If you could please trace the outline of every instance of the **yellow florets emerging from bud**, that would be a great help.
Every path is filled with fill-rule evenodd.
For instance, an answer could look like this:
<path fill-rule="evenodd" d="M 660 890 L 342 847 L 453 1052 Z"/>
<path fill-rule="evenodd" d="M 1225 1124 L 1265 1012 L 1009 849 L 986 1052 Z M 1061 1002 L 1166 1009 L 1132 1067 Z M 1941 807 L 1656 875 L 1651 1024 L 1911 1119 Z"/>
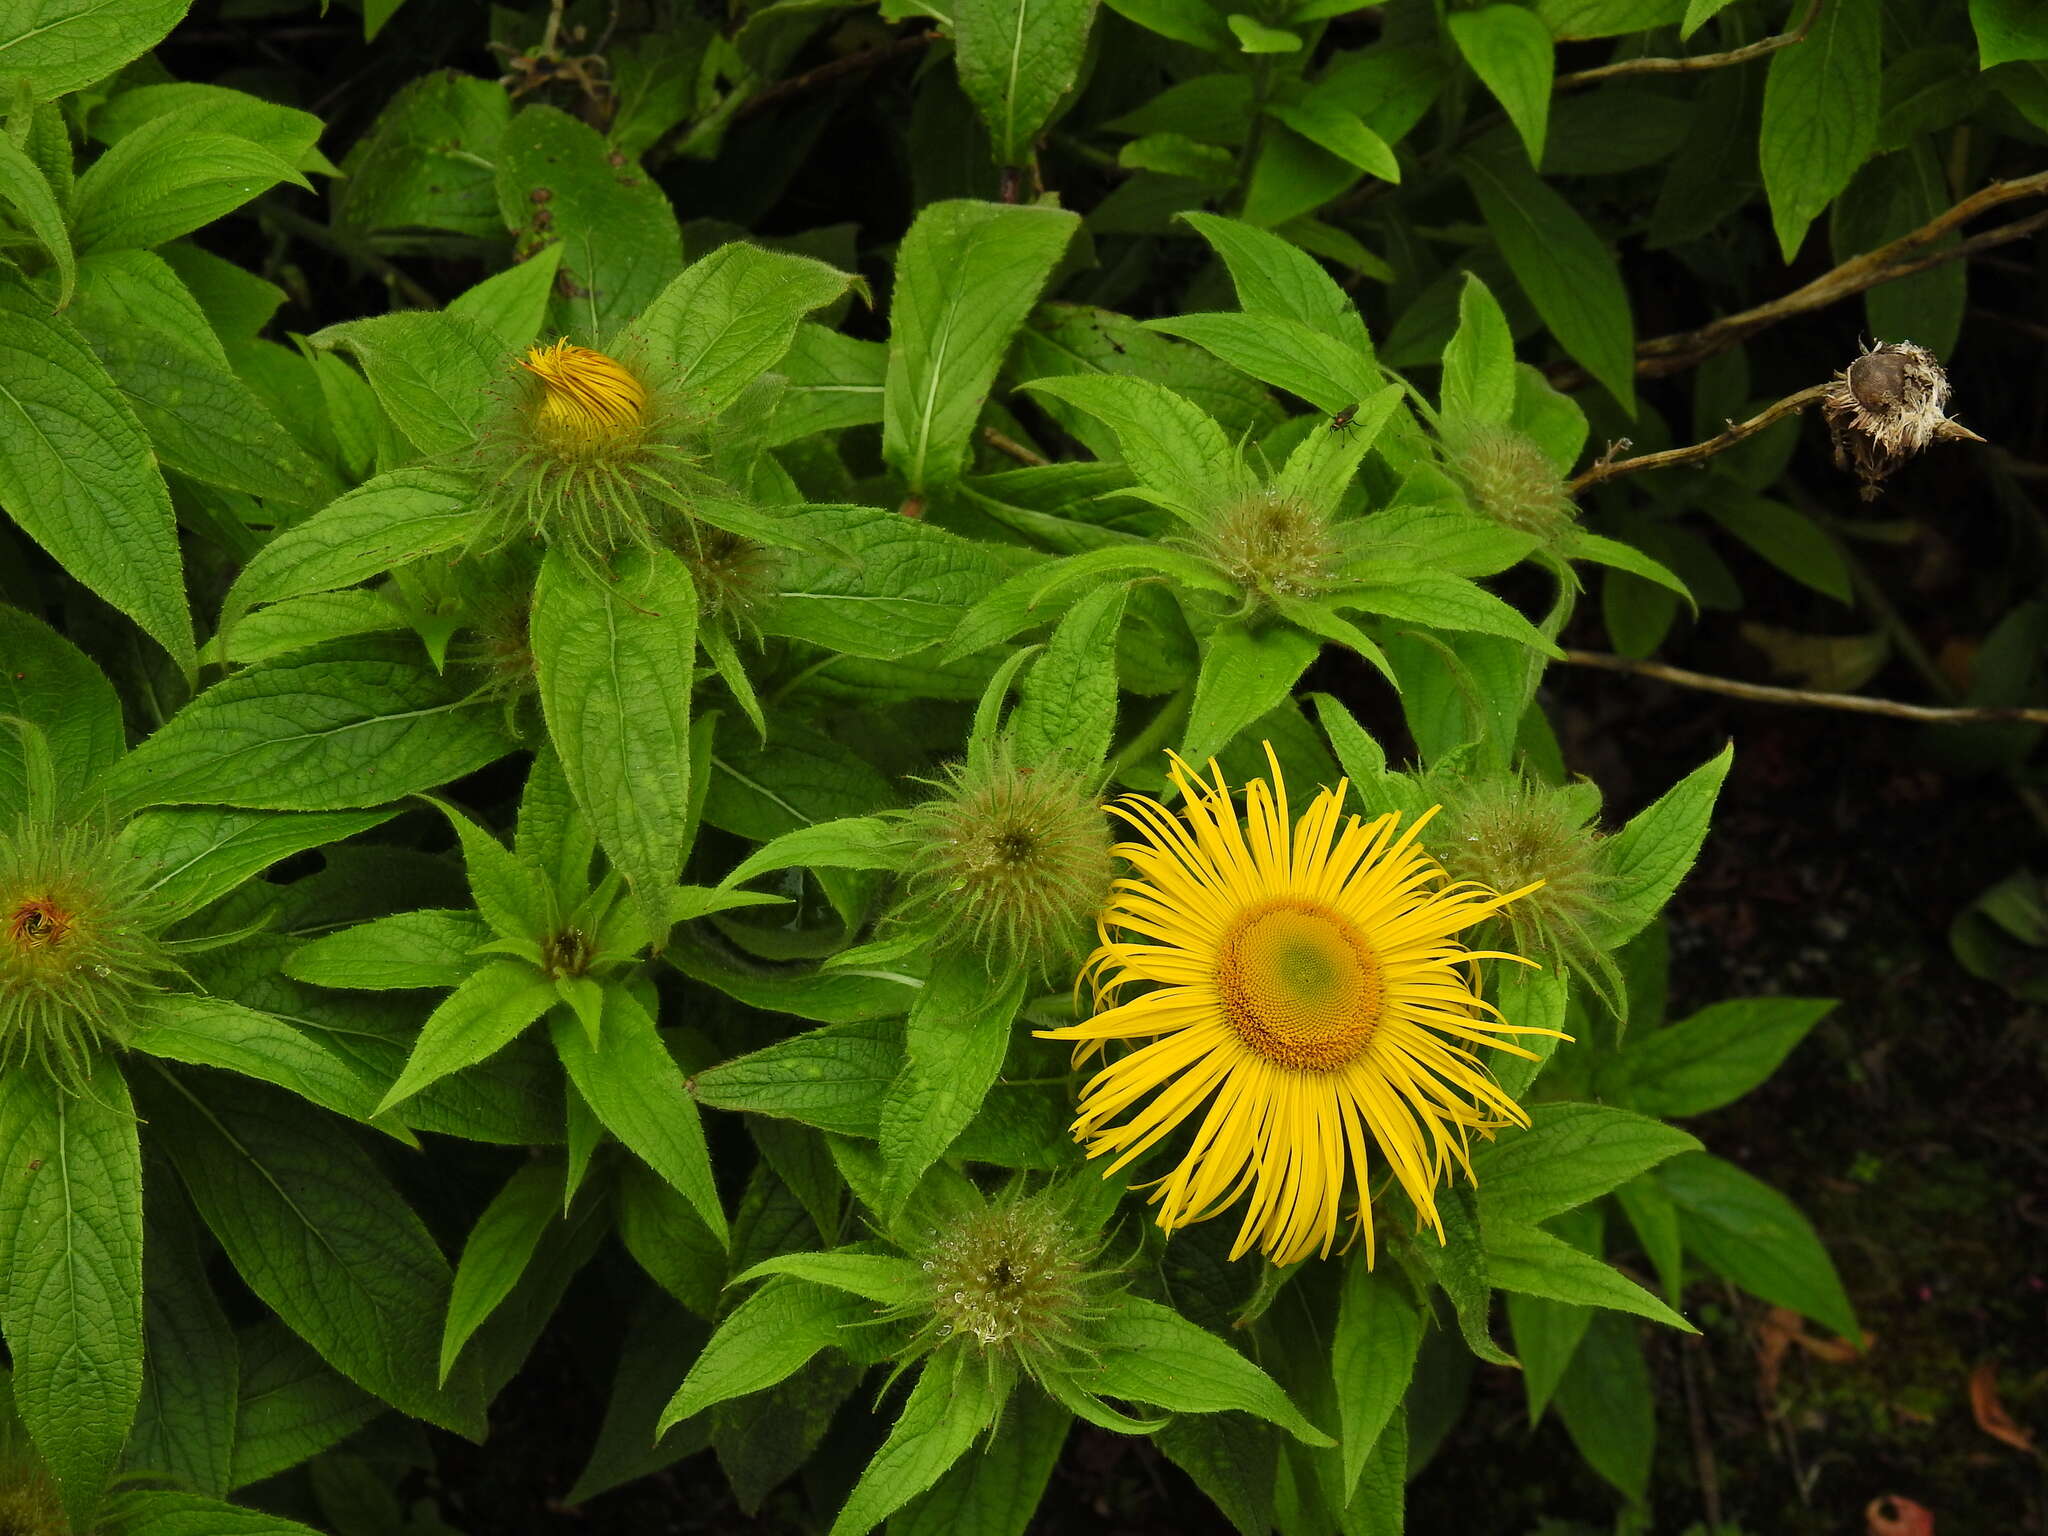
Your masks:
<path fill-rule="evenodd" d="M 103 833 L 83 828 L 56 830 L 24 819 L 0 834 L 0 1071 L 33 1063 L 69 1089 L 90 1075 L 92 1058 L 102 1047 L 126 1043 L 161 976 L 177 969 L 158 941 L 140 866 Z"/>
<path fill-rule="evenodd" d="M 694 536 L 692 513 L 709 481 L 702 471 L 709 407 L 629 360 L 561 339 L 529 349 L 509 372 L 510 389 L 464 466 L 476 474 L 481 520 L 469 552 L 499 550 L 530 539 L 601 570 L 621 548 L 650 549 Z"/>
<path fill-rule="evenodd" d="M 1296 496 L 1270 489 L 1262 489 L 1210 511 L 1198 527 L 1194 538 L 1197 550 L 1241 588 L 1248 607 L 1270 607 L 1276 598 L 1298 599 L 1316 596 L 1333 586 L 1338 550 L 1329 515 Z"/>
<path fill-rule="evenodd" d="M 548 346 L 533 346 L 519 364 L 539 382 L 539 391 L 530 408 L 534 428 L 561 453 L 603 456 L 637 440 L 645 424 L 648 393 L 641 381 L 621 363 L 603 353 L 559 340 Z"/>
<path fill-rule="evenodd" d="M 1449 443 L 1449 468 L 1468 495 L 1475 510 L 1503 526 L 1535 536 L 1548 545 L 1567 533 L 1576 523 L 1576 510 L 1559 470 L 1534 440 L 1509 426 L 1483 425 L 1466 430 Z"/>
<path fill-rule="evenodd" d="M 971 753 L 967 762 L 949 767 L 939 795 L 901 815 L 907 836 L 898 919 L 934 929 L 938 944 L 970 947 L 985 959 L 992 975 L 1047 974 L 1081 954 L 1110 892 L 1113 870 L 1110 830 L 1094 788 L 1081 773 L 1059 759 L 1024 766 L 1006 743 Z"/>

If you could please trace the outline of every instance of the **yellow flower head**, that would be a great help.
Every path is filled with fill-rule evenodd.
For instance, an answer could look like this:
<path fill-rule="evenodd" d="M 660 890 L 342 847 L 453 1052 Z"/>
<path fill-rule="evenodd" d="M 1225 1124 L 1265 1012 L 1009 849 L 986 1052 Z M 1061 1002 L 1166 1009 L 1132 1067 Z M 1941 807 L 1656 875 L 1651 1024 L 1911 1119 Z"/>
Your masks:
<path fill-rule="evenodd" d="M 648 396 L 645 386 L 622 364 L 603 353 L 559 339 L 551 345 L 531 347 L 519 365 L 540 382 L 540 395 L 533 407 L 533 423 L 559 447 L 568 450 L 602 450 L 637 437 L 644 423 Z"/>
<path fill-rule="evenodd" d="M 1528 1056 L 1505 1037 L 1555 1032 L 1512 1027 L 1475 993 L 1469 962 L 1518 956 L 1468 950 L 1453 937 L 1521 895 L 1450 880 L 1416 840 L 1429 814 L 1400 829 L 1393 813 L 1367 823 L 1341 813 L 1346 784 L 1322 791 L 1291 826 L 1280 767 L 1267 747 L 1272 779 L 1249 784 L 1242 823 L 1218 767 L 1205 781 L 1175 757 L 1171 774 L 1187 805 L 1178 816 L 1147 796 L 1127 796 L 1110 808 L 1140 836 L 1116 848 L 1135 873 L 1117 882 L 1083 978 L 1094 980 L 1098 1011 L 1088 1022 L 1043 1034 L 1076 1042 L 1077 1061 L 1112 1041 L 1149 1041 L 1103 1066 L 1084 1088 L 1073 1131 L 1092 1157 L 1114 1154 L 1112 1175 L 1186 1121 L 1196 1126 L 1178 1166 L 1152 1186 L 1160 1226 L 1170 1230 L 1212 1217 L 1241 1198 L 1248 1204 L 1231 1257 L 1256 1247 L 1278 1265 L 1330 1252 L 1338 1237 L 1347 1185 L 1356 1193 L 1353 1227 L 1372 1254 L 1368 1144 L 1375 1145 L 1425 1221 L 1442 1234 L 1433 1192 L 1455 1163 L 1470 1176 L 1469 1133 L 1528 1121 L 1472 1049 L 1485 1043 Z"/>

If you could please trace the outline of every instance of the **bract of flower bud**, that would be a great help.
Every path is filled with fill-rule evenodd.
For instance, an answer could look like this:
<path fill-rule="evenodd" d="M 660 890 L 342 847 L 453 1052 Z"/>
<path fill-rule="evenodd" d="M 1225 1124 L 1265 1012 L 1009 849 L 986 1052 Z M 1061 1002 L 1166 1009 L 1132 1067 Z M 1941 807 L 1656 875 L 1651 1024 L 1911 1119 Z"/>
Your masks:
<path fill-rule="evenodd" d="M 1021 764 L 1005 742 L 971 752 L 966 761 L 948 767 L 932 798 L 898 815 L 906 837 L 896 920 L 932 928 L 940 945 L 968 947 L 982 955 L 992 975 L 1050 975 L 1083 952 L 1110 891 L 1113 872 L 1110 830 L 1091 781 L 1062 759 Z"/>
<path fill-rule="evenodd" d="M 101 1049 L 126 1043 L 162 978 L 178 970 L 159 941 L 142 869 L 112 838 L 92 828 L 52 828 L 25 818 L 0 831 L 0 1072 L 32 1065 L 70 1089 L 90 1074 L 92 1059 Z"/>
<path fill-rule="evenodd" d="M 1554 786 L 1521 774 L 1462 778 L 1442 773 L 1430 775 L 1428 794 L 1442 802 L 1443 810 L 1426 843 L 1452 877 L 1527 892 L 1498 915 L 1512 934 L 1512 949 L 1524 956 L 1566 966 L 1583 976 L 1616 1012 L 1624 1005 L 1618 970 L 1598 941 L 1613 883 L 1595 820 L 1598 799 L 1588 786 Z"/>
<path fill-rule="evenodd" d="M 1943 367 L 1930 351 L 1909 342 L 1877 344 L 1865 350 L 1832 380 L 1820 402 L 1829 429 L 1836 468 L 1853 468 L 1861 482 L 1861 500 L 1876 500 L 1883 481 L 1935 441 L 1985 441 L 1944 414 L 1951 387 Z"/>
<path fill-rule="evenodd" d="M 1248 608 L 1271 607 L 1276 599 L 1312 598 L 1337 585 L 1339 546 L 1332 532 L 1333 517 L 1298 496 L 1272 488 L 1259 488 L 1210 508 L 1193 530 L 1193 547 L 1242 589 Z"/>
<path fill-rule="evenodd" d="M 699 598 L 699 623 L 719 624 L 734 634 L 758 636 L 761 612 L 777 596 L 785 553 L 772 546 L 724 529 L 706 527 L 693 530 L 694 536 L 671 541 L 672 549 L 689 569 Z"/>
<path fill-rule="evenodd" d="M 1446 441 L 1449 470 L 1468 495 L 1474 509 L 1499 525 L 1540 538 L 1548 546 L 1575 526 L 1577 511 L 1556 465 L 1533 439 L 1512 427 L 1490 424 L 1465 428 Z"/>

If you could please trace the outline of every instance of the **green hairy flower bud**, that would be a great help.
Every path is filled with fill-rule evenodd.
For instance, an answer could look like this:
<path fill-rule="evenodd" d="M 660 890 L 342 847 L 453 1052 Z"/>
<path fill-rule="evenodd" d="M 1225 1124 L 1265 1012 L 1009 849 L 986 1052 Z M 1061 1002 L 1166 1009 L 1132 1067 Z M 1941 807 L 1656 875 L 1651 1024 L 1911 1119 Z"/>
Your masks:
<path fill-rule="evenodd" d="M 1091 782 L 1062 761 L 1020 765 L 1008 744 L 998 744 L 948 768 L 935 797 L 901 814 L 907 845 L 896 917 L 904 922 L 935 925 L 940 943 L 979 951 L 993 974 L 1050 974 L 1079 955 L 1109 894 L 1113 871 L 1110 831 Z"/>
<path fill-rule="evenodd" d="M 1264 488 L 1212 510 L 1195 532 L 1196 550 L 1242 588 L 1249 606 L 1269 606 L 1278 598 L 1307 598 L 1331 588 L 1338 551 L 1327 513 L 1290 494 Z"/>
<path fill-rule="evenodd" d="M 25 818 L 0 833 L 0 1071 L 32 1063 L 71 1088 L 89 1074 L 92 1057 L 105 1047 L 125 1044 L 160 977 L 177 969 L 158 941 L 141 868 L 107 835 L 84 827 L 55 829 Z"/>
<path fill-rule="evenodd" d="M 1487 425 L 1470 428 L 1448 443 L 1449 467 L 1478 512 L 1500 525 L 1535 536 L 1548 545 L 1566 533 L 1576 523 L 1576 510 L 1557 467 L 1531 437 L 1507 426 Z"/>

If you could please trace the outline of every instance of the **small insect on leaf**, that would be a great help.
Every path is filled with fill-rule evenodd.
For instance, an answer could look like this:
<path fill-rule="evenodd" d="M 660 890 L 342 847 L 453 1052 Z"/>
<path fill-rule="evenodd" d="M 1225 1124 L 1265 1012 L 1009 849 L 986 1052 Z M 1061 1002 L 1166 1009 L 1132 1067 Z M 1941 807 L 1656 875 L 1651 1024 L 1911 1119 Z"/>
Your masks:
<path fill-rule="evenodd" d="M 1354 403 L 1343 408 L 1331 418 L 1329 425 L 1330 431 L 1343 431 L 1351 426 L 1359 408 L 1358 404 Z"/>

